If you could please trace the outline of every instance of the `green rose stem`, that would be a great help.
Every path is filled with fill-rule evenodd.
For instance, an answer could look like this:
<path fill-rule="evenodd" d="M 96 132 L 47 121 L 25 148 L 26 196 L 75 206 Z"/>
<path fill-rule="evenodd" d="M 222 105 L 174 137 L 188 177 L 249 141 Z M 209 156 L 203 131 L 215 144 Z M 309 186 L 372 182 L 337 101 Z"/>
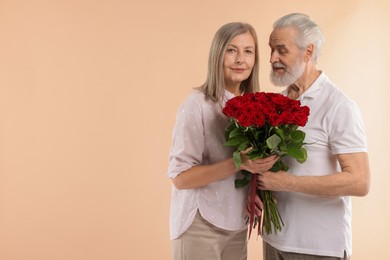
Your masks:
<path fill-rule="evenodd" d="M 257 192 L 257 175 L 259 174 L 253 174 L 251 180 L 250 188 L 249 205 L 250 222 L 249 225 L 249 234 L 248 239 L 250 238 L 252 230 L 254 224 L 255 216 L 255 199 Z"/>
<path fill-rule="evenodd" d="M 259 195 L 263 202 L 264 202 L 263 207 L 263 212 L 262 212 L 264 220 L 263 221 L 263 225 L 262 229 L 264 229 L 267 234 L 273 233 L 272 232 L 272 227 L 271 223 L 273 223 L 273 227 L 275 232 L 277 231 L 281 231 L 281 229 L 284 224 L 282 219 L 277 208 L 275 199 L 273 197 L 271 191 L 267 191 L 259 190 Z"/>
<path fill-rule="evenodd" d="M 276 205 L 276 202 L 272 195 L 272 192 L 267 190 L 257 190 L 257 178 L 258 174 L 252 174 L 250 182 L 249 205 L 249 231 L 248 240 L 251 237 L 252 229 L 256 228 L 256 225 L 258 225 L 258 235 L 260 235 L 264 232 L 268 234 L 272 233 L 273 228 L 275 232 L 277 231 L 281 231 L 281 229 L 284 224 Z M 263 202 L 263 207 L 261 215 L 255 215 L 255 199 L 257 193 Z"/>

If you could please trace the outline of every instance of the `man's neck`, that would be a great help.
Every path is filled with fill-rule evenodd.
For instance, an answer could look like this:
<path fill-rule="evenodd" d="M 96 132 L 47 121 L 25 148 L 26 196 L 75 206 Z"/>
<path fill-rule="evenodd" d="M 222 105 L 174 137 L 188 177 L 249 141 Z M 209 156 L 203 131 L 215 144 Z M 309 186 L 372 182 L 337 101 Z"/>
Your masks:
<path fill-rule="evenodd" d="M 293 84 L 288 87 L 288 97 L 292 99 L 298 99 L 303 93 L 308 90 L 320 75 L 322 71 L 314 69 L 310 71 L 305 71 L 303 75 Z"/>

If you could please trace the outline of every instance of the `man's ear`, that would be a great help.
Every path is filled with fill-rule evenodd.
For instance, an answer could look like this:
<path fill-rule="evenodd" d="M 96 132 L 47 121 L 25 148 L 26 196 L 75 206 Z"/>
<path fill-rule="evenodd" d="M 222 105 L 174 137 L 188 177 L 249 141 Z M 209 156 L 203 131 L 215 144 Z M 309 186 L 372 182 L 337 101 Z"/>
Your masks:
<path fill-rule="evenodd" d="M 304 60 L 307 62 L 311 60 L 314 54 L 315 47 L 314 44 L 311 44 L 307 46 L 306 49 L 305 53 Z"/>

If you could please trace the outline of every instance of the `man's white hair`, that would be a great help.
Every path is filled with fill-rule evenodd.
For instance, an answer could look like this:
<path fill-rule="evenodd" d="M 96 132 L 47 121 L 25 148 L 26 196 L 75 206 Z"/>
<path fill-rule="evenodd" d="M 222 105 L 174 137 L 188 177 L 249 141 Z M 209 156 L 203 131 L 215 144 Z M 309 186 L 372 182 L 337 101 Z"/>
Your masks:
<path fill-rule="evenodd" d="M 298 33 L 297 37 L 295 40 L 297 47 L 303 50 L 312 43 L 315 47 L 312 59 L 315 64 L 320 54 L 321 47 L 324 41 L 324 37 L 320 28 L 308 15 L 299 13 L 292 13 L 282 17 L 275 22 L 273 26 L 274 29 L 279 29 L 287 27 L 292 27 L 296 29 Z"/>

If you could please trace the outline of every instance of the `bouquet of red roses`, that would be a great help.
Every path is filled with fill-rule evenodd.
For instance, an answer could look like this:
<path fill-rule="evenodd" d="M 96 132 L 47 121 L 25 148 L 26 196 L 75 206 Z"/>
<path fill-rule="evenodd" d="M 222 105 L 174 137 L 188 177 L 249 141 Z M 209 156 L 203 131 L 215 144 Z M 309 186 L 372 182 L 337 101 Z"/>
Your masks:
<path fill-rule="evenodd" d="M 307 153 L 306 149 L 302 147 L 304 145 L 305 133 L 297 128 L 300 126 L 304 126 L 307 122 L 310 110 L 308 106 L 301 106 L 300 101 L 291 99 L 281 94 L 273 93 L 258 92 L 256 93 L 248 93 L 241 96 L 237 96 L 227 101 L 223 109 L 223 113 L 230 118 L 230 123 L 225 130 L 226 140 L 225 145 L 233 147 L 237 150 L 233 154 L 233 159 L 237 168 L 240 168 L 241 162 L 241 153 L 251 148 L 246 156 L 250 159 L 264 158 L 276 153 L 280 158 L 274 165 L 270 171 L 275 172 L 282 170 L 287 172 L 288 166 L 283 163 L 281 158 L 285 156 L 291 156 L 301 163 L 305 161 L 307 157 Z M 252 230 L 258 222 L 258 235 L 264 231 L 269 235 L 273 230 L 276 232 L 281 230 L 283 223 L 281 218 L 271 191 L 257 190 L 256 184 L 257 180 L 257 174 L 253 174 L 244 170 L 240 170 L 244 178 L 236 180 L 235 187 L 238 188 L 251 184 L 249 199 L 249 221 L 250 225 L 249 238 Z M 255 216 L 254 209 L 255 205 L 254 200 L 257 192 L 263 203 L 263 211 L 261 216 Z"/>

